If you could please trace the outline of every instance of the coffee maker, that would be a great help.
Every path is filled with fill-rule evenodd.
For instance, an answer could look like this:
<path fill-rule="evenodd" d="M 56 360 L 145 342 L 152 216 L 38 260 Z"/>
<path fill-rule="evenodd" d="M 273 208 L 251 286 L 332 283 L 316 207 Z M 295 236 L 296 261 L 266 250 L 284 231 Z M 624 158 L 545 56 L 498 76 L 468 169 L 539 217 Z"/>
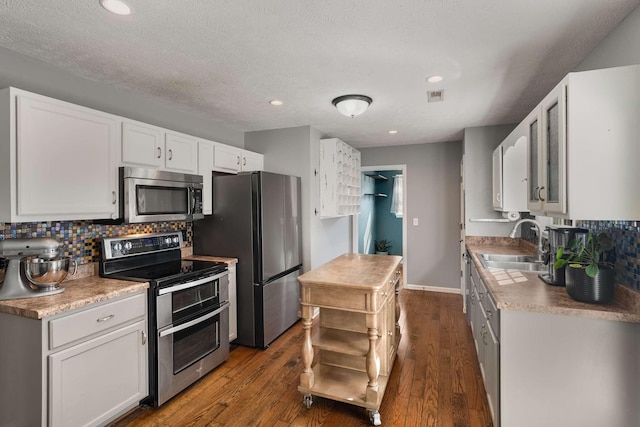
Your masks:
<path fill-rule="evenodd" d="M 549 243 L 549 253 L 546 261 L 548 268 L 548 273 L 540 273 L 540 278 L 548 284 L 558 286 L 565 286 L 565 267 L 556 270 L 554 267 L 556 260 L 556 254 L 559 247 L 563 247 L 563 258 L 566 258 L 571 252 L 571 243 L 574 241 L 581 241 L 585 244 L 588 233 L 587 229 L 565 226 L 557 226 L 554 225 L 545 227 L 548 233 Z"/>

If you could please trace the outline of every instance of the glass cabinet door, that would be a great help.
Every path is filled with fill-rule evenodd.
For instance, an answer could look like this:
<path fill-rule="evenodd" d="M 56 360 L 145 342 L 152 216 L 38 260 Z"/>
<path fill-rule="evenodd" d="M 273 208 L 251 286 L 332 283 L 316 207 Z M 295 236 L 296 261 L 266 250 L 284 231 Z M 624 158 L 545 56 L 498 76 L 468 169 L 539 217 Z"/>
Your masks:
<path fill-rule="evenodd" d="M 543 182 L 540 187 L 539 196 L 543 204 L 545 212 L 566 213 L 566 166 L 565 162 L 566 154 L 566 119 L 565 115 L 566 107 L 565 84 L 561 82 L 542 102 L 542 138 Z"/>
<path fill-rule="evenodd" d="M 536 108 L 527 119 L 529 140 L 527 157 L 528 161 L 527 167 L 528 169 L 528 181 L 527 190 L 528 198 L 527 206 L 529 210 L 538 211 L 542 210 L 542 203 L 540 199 L 540 191 L 541 185 L 540 181 L 541 175 L 541 170 L 540 153 L 541 149 L 540 138 L 540 119 L 539 108 Z"/>

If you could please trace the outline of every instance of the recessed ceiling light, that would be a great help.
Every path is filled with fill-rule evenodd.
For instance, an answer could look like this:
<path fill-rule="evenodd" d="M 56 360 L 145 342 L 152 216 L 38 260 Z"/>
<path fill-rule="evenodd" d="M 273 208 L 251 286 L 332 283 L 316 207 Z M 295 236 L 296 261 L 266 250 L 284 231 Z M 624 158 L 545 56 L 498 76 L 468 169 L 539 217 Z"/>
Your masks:
<path fill-rule="evenodd" d="M 396 130 L 389 130 L 388 133 L 391 134 L 396 134 L 399 132 Z"/>
<path fill-rule="evenodd" d="M 439 82 L 443 80 L 443 77 L 438 75 L 433 75 L 435 76 L 431 76 L 426 79 L 429 83 L 435 83 Z"/>
<path fill-rule="evenodd" d="M 119 15 L 130 15 L 132 11 L 131 7 L 125 2 L 121 0 L 99 0 L 101 6 L 110 12 Z"/>
<path fill-rule="evenodd" d="M 274 106 L 279 106 L 283 105 L 283 101 L 279 100 L 273 100 L 269 101 L 270 104 Z"/>

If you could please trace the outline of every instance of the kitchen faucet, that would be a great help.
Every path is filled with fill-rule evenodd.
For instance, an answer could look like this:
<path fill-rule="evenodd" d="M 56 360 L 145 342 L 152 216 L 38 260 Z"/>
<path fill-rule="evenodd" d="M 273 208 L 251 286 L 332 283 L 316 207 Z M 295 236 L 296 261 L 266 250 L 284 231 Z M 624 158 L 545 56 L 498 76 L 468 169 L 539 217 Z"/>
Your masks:
<path fill-rule="evenodd" d="M 543 245 L 543 241 L 542 228 L 541 224 L 534 220 L 530 219 L 522 219 L 517 221 L 509 235 L 510 238 L 515 238 L 515 234 L 518 227 L 523 223 L 527 222 L 531 223 L 536 226 L 537 230 L 538 243 L 537 246 L 537 261 L 543 261 L 543 252 L 544 254 Z"/>

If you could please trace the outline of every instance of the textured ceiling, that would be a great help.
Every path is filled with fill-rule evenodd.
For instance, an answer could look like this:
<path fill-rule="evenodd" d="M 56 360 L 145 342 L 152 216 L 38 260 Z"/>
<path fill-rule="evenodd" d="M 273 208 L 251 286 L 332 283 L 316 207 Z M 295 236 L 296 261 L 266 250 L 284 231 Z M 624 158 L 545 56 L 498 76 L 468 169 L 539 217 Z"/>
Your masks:
<path fill-rule="evenodd" d="M 155 98 L 161 102 L 216 119 L 235 129 L 248 131 L 310 125 L 331 137 L 338 137 L 357 147 L 459 140 L 465 127 L 512 123 L 521 120 L 562 77 L 573 68 L 640 2 L 640 0 L 350 0 L 129 0 L 135 13 L 127 17 L 114 16 L 101 8 L 97 0 L 0 0 L 0 45 L 65 69 L 72 73 Z M 331 104 L 332 98 L 349 93 L 365 94 L 373 98 L 373 104 L 364 115 L 351 119 L 340 115 Z M 444 89 L 444 103 L 427 103 L 427 90 Z M 441 74 L 446 80 L 435 84 L 425 82 L 426 76 Z M 285 105 L 276 108 L 268 104 L 271 99 L 282 99 Z M 397 135 L 388 135 L 390 129 L 399 130 Z"/>

